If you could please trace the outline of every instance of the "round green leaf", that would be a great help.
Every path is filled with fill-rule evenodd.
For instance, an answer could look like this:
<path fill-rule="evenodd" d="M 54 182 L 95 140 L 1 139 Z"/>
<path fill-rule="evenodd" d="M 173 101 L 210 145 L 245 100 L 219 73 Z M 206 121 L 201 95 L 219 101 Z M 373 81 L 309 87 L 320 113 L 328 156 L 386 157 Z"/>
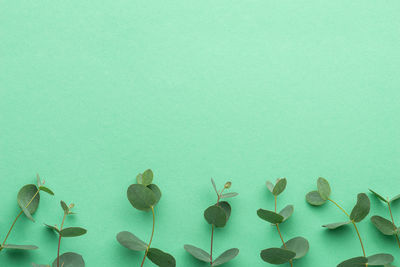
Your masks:
<path fill-rule="evenodd" d="M 283 215 L 283 220 L 282 222 L 286 221 L 293 213 L 294 211 L 294 206 L 292 205 L 287 205 L 286 207 L 282 209 L 279 213 L 282 217 Z"/>
<path fill-rule="evenodd" d="M 139 184 L 134 184 L 128 187 L 127 194 L 128 199 L 133 207 L 139 210 L 145 211 L 149 210 L 153 206 L 154 206 L 157 201 L 157 199 L 155 193 L 149 188 L 143 185 Z"/>
<path fill-rule="evenodd" d="M 392 255 L 383 253 L 379 253 L 381 254 L 377 254 L 367 257 L 368 261 L 368 266 L 380 266 L 392 263 L 394 261 L 394 257 Z"/>
<path fill-rule="evenodd" d="M 331 191 L 330 185 L 329 184 L 327 180 L 321 177 L 319 177 L 317 181 L 317 185 L 318 191 L 322 199 L 327 200 L 329 198 Z"/>
<path fill-rule="evenodd" d="M 347 222 L 342 222 L 334 223 L 323 225 L 321 226 L 327 228 L 331 230 L 336 229 L 349 224 L 352 222 L 350 221 L 345 221 Z"/>
<path fill-rule="evenodd" d="M 153 180 L 153 173 L 151 169 L 147 169 L 143 174 L 138 174 L 137 177 L 137 183 L 142 185 L 146 186 L 151 184 Z"/>
<path fill-rule="evenodd" d="M 218 257 L 215 259 L 211 266 L 218 266 L 223 264 L 231 260 L 236 257 L 239 253 L 239 249 L 235 248 L 233 248 L 224 252 Z"/>
<path fill-rule="evenodd" d="M 344 261 L 340 263 L 337 267 L 365 267 L 368 260 L 366 257 L 356 257 Z"/>
<path fill-rule="evenodd" d="M 203 250 L 194 246 L 185 244 L 187 245 L 184 245 L 184 249 L 195 258 L 201 261 L 210 263 L 210 254 Z"/>
<path fill-rule="evenodd" d="M 59 257 L 59 260 L 60 266 L 65 267 L 84 267 L 85 265 L 85 263 L 81 255 L 72 252 L 68 252 L 63 254 Z M 52 266 L 53 267 L 57 267 L 57 258 L 53 261 Z"/>
<path fill-rule="evenodd" d="M 156 201 L 154 205 L 156 205 L 159 201 L 162 195 L 160 190 L 158 186 L 154 184 L 151 184 L 147 186 L 154 194 L 156 199 Z"/>
<path fill-rule="evenodd" d="M 40 200 L 40 194 L 36 194 L 38 190 L 38 188 L 33 184 L 30 184 L 23 186 L 18 193 L 17 198 L 18 204 L 20 208 L 24 210 L 25 215 L 30 216 L 26 214 L 28 211 L 31 215 L 35 213 L 38 207 Z M 35 199 L 34 197 L 33 201 L 32 199 L 36 193 Z M 27 204 L 30 203 L 29 205 Z"/>
<path fill-rule="evenodd" d="M 327 200 L 322 199 L 318 191 L 310 191 L 306 196 L 306 200 L 310 205 L 317 206 L 323 205 L 326 201 Z"/>
<path fill-rule="evenodd" d="M 357 202 L 352 211 L 350 215 L 350 219 L 356 222 L 359 222 L 363 220 L 368 214 L 370 210 L 370 201 L 368 197 L 365 193 L 359 193 L 357 197 Z"/>
<path fill-rule="evenodd" d="M 152 262 L 158 266 L 163 267 L 174 267 L 176 266 L 176 262 L 173 256 L 158 249 L 154 248 L 150 248 L 148 252 L 147 256 Z"/>
<path fill-rule="evenodd" d="M 273 189 L 272 194 L 276 196 L 277 196 L 282 193 L 285 189 L 287 184 L 287 182 L 286 178 L 281 178 L 279 179 L 278 179 Z"/>
<path fill-rule="evenodd" d="M 83 228 L 79 227 L 67 227 L 69 228 L 65 228 L 60 231 L 60 235 L 63 237 L 75 237 L 83 235 L 87 233 L 87 230 Z"/>
<path fill-rule="evenodd" d="M 146 250 L 148 245 L 133 234 L 127 231 L 124 231 L 117 234 L 117 241 L 123 246 L 131 250 L 136 251 L 144 251 Z"/>
<path fill-rule="evenodd" d="M 295 252 L 286 249 L 278 248 L 270 248 L 261 251 L 260 255 L 262 259 L 263 260 L 271 264 L 275 264 L 277 265 L 286 263 L 295 258 L 296 254 Z"/>
<path fill-rule="evenodd" d="M 260 210 L 257 210 L 257 214 L 260 218 L 273 224 L 278 224 L 282 222 L 283 222 L 284 218 L 283 216 L 272 211 L 262 209 L 258 209 Z"/>
<path fill-rule="evenodd" d="M 380 216 L 372 216 L 371 219 L 371 221 L 374 225 L 382 234 L 387 235 L 395 235 L 397 232 L 397 227 L 390 221 Z"/>
<path fill-rule="evenodd" d="M 34 250 L 38 249 L 38 247 L 34 245 L 20 245 L 10 244 L 6 244 L 0 247 L 3 249 L 20 250 Z"/>
<path fill-rule="evenodd" d="M 226 221 L 228 221 L 231 214 L 231 207 L 229 203 L 225 201 L 220 201 L 217 205 L 221 207 L 225 211 L 226 215 Z"/>
<path fill-rule="evenodd" d="M 301 237 L 296 237 L 292 239 L 291 239 L 286 242 L 285 241 L 286 249 L 295 252 L 296 256 L 295 255 L 294 259 L 298 259 L 304 257 L 307 253 L 309 249 L 309 243 L 305 238 Z M 283 248 L 284 248 L 284 246 L 280 247 Z"/>
<path fill-rule="evenodd" d="M 214 206 L 211 206 L 205 210 L 204 215 L 205 218 L 208 223 L 213 225 L 216 227 L 223 227 L 226 225 L 227 219 L 227 215 L 225 211 L 222 207 L 216 205 L 212 205 Z"/>
<path fill-rule="evenodd" d="M 382 196 L 371 189 L 368 190 L 373 193 L 376 197 L 386 203 L 387 203 L 387 200 Z"/>

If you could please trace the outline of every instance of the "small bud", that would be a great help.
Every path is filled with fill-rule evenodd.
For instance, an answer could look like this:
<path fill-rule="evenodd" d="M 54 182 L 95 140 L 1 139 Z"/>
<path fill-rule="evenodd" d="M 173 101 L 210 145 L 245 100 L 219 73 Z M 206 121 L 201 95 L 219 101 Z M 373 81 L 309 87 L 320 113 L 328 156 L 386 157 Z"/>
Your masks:
<path fill-rule="evenodd" d="M 223 185 L 225 186 L 223 187 L 227 189 L 230 188 L 232 183 L 229 181 L 225 183 L 227 184 Z"/>
<path fill-rule="evenodd" d="M 74 206 L 75 206 L 72 202 L 69 206 L 70 209 L 74 208 Z"/>

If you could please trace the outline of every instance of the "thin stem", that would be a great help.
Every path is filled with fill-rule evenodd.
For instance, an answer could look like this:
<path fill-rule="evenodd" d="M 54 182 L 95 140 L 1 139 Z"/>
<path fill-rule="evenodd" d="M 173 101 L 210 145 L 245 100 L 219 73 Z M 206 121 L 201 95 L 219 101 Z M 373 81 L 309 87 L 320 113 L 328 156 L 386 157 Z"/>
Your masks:
<path fill-rule="evenodd" d="M 154 208 L 153 206 L 151 207 L 153 218 L 153 222 L 152 231 L 149 243 L 147 247 L 146 251 L 141 264 L 141 267 L 143 267 L 144 263 L 148 253 L 150 247 L 153 239 L 155 226 L 155 215 Z"/>
<path fill-rule="evenodd" d="M 12 224 L 2 244 L 2 246 L 4 246 L 15 224 L 21 215 L 22 215 L 23 211 L 22 209 L 18 215 L 17 215 Z M 32 202 L 35 198 L 39 192 L 39 189 L 34 195 L 30 201 L 29 201 L 25 207 L 25 208 L 29 208 L 28 207 Z"/>
<path fill-rule="evenodd" d="M 338 204 L 334 201 L 332 199 L 328 198 L 329 202 L 330 201 L 338 207 L 342 212 L 346 214 L 347 217 L 350 217 L 348 213 Z"/>
<path fill-rule="evenodd" d="M 393 216 L 391 209 L 390 203 L 388 199 L 387 203 L 388 205 L 389 211 L 393 225 L 394 225 L 395 225 L 394 219 Z M 400 242 L 398 234 L 396 233 L 395 235 L 397 243 L 398 243 L 399 249 L 400 247 Z M 397 228 L 394 226 L 395 230 Z"/>
<path fill-rule="evenodd" d="M 62 238 L 60 233 L 59 234 L 58 246 L 57 253 L 57 267 L 61 266 L 59 264 L 60 245 L 61 243 L 61 238 Z M 62 228 L 63 230 L 63 224 L 64 226 L 65 219 L 67 215 L 67 214 L 65 211 L 64 213 L 61 225 L 59 230 L 60 230 L 61 233 Z"/>
<path fill-rule="evenodd" d="M 214 229 L 214 225 L 212 225 L 211 240 L 210 256 L 210 265 L 212 265 L 213 259 L 213 255 L 212 257 L 213 253 L 213 243 Z"/>
<path fill-rule="evenodd" d="M 285 249 L 287 248 L 284 240 L 279 227 L 279 224 L 275 224 L 276 227 L 281 240 Z M 275 214 L 277 210 L 277 197 L 278 196 L 274 195 L 275 209 Z M 293 262 L 292 260 L 288 261 L 290 262 L 291 267 L 293 267 Z"/>

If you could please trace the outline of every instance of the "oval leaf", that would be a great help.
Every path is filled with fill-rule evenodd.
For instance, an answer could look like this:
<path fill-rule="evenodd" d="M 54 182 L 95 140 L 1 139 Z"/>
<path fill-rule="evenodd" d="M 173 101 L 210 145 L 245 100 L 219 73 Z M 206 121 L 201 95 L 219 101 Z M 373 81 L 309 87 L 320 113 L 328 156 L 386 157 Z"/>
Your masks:
<path fill-rule="evenodd" d="M 283 216 L 272 211 L 262 209 L 258 209 L 260 210 L 257 210 L 257 214 L 260 218 L 273 224 L 278 224 L 282 222 L 283 222 L 284 218 Z"/>
<path fill-rule="evenodd" d="M 395 225 L 390 221 L 380 216 L 372 216 L 371 219 L 371 221 L 374 225 L 382 234 L 387 235 L 394 235 L 397 233 L 397 229 Z"/>
<path fill-rule="evenodd" d="M 139 210 L 146 211 L 150 209 L 156 202 L 156 196 L 151 189 L 143 185 L 139 184 L 134 184 L 130 186 L 129 187 L 127 191 L 127 196 L 129 201 L 133 207 Z"/>
<path fill-rule="evenodd" d="M 211 266 L 218 266 L 223 264 L 231 260 L 236 257 L 239 253 L 239 249 L 235 248 L 233 248 L 224 252 L 218 257 L 215 259 Z"/>
<path fill-rule="evenodd" d="M 117 241 L 123 246 L 131 250 L 136 251 L 145 251 L 147 248 L 147 244 L 141 240 L 133 234 L 127 231 L 124 231 L 117 234 Z"/>
<path fill-rule="evenodd" d="M 310 205 L 317 206 L 323 205 L 326 201 L 327 200 L 322 199 L 318 191 L 310 191 L 306 196 L 306 200 Z"/>
<path fill-rule="evenodd" d="M 184 249 L 195 258 L 201 261 L 209 263 L 210 261 L 210 254 L 203 250 L 194 246 L 190 245 L 184 245 Z"/>
<path fill-rule="evenodd" d="M 23 186 L 18 193 L 17 198 L 18 204 L 21 209 L 27 208 L 24 212 L 25 214 L 27 210 L 30 214 L 34 214 L 36 211 L 38 207 L 40 200 L 40 194 L 36 194 L 38 190 L 38 188 L 33 184 L 29 184 L 24 186 Z M 34 195 L 36 197 L 33 199 Z M 26 216 L 29 218 L 29 215 Z"/>
<path fill-rule="evenodd" d="M 387 203 L 387 200 L 382 196 L 371 189 L 368 190 L 373 193 L 376 197 L 386 203 Z"/>
<path fill-rule="evenodd" d="M 147 169 L 143 174 L 138 174 L 136 178 L 137 178 L 137 183 L 142 185 L 146 186 L 151 184 L 153 180 L 153 173 L 151 169 Z"/>
<path fill-rule="evenodd" d="M 294 211 L 294 206 L 292 205 L 287 205 L 286 207 L 282 209 L 279 213 L 282 217 L 283 215 L 283 220 L 282 222 L 286 221 L 293 213 Z"/>
<path fill-rule="evenodd" d="M 239 194 L 235 192 L 229 192 L 231 193 L 226 193 L 221 195 L 220 198 L 221 199 L 228 198 L 232 198 L 237 196 Z"/>
<path fill-rule="evenodd" d="M 38 249 L 38 247 L 34 245 L 20 245 L 10 244 L 6 244 L 0 247 L 3 249 L 20 250 L 34 250 Z"/>
<path fill-rule="evenodd" d="M 205 210 L 204 215 L 205 218 L 208 223 L 213 225 L 216 227 L 223 227 L 226 225 L 227 219 L 227 215 L 225 211 L 222 207 L 216 205 L 212 205 L 214 206 L 211 206 Z"/>
<path fill-rule="evenodd" d="M 377 254 L 367 257 L 368 261 L 368 266 L 380 266 L 392 263 L 394 261 L 394 257 L 393 256 L 389 254 L 381 253 L 382 254 Z"/>
<path fill-rule="evenodd" d="M 60 266 L 65 267 L 84 267 L 85 265 L 85 263 L 81 255 L 72 252 L 68 252 L 63 254 L 59 257 L 59 260 Z M 52 267 L 57 267 L 57 257 L 52 264 Z"/>
<path fill-rule="evenodd" d="M 154 193 L 156 201 L 154 205 L 156 205 L 159 201 L 162 195 L 160 190 L 158 186 L 154 184 L 151 184 L 147 186 L 150 190 Z"/>
<path fill-rule="evenodd" d="M 279 179 L 278 179 L 273 189 L 272 194 L 276 196 L 277 196 L 282 193 L 285 189 L 287 184 L 287 182 L 286 178 L 281 178 Z"/>
<path fill-rule="evenodd" d="M 226 221 L 228 221 L 231 214 L 231 207 L 229 203 L 225 201 L 222 201 L 215 205 L 217 205 L 221 207 L 225 211 L 226 215 Z"/>
<path fill-rule="evenodd" d="M 321 177 L 319 177 L 317 181 L 317 185 L 318 191 L 322 199 L 327 200 L 329 197 L 331 193 L 331 189 L 329 184 L 327 180 Z"/>
<path fill-rule="evenodd" d="M 69 211 L 69 208 L 65 202 L 61 200 L 60 203 L 61 206 L 64 211 L 64 213 L 67 213 L 68 215 Z"/>
<path fill-rule="evenodd" d="M 65 228 L 60 231 L 60 235 L 63 237 L 75 237 L 83 235 L 87 233 L 87 230 L 83 228 L 79 227 L 67 227 L 69 228 Z"/>
<path fill-rule="evenodd" d="M 43 191 L 51 195 L 54 195 L 54 192 L 47 187 L 43 186 L 39 186 L 39 190 L 42 191 Z"/>
<path fill-rule="evenodd" d="M 278 248 L 270 248 L 261 251 L 260 255 L 262 259 L 263 260 L 271 264 L 282 264 L 286 263 L 295 258 L 296 254 L 295 252 L 286 249 Z"/>
<path fill-rule="evenodd" d="M 365 267 L 368 260 L 366 257 L 356 257 L 344 261 L 338 265 L 336 266 L 339 267 Z"/>
<path fill-rule="evenodd" d="M 294 259 L 298 259 L 304 257 L 307 253 L 309 249 L 309 243 L 305 238 L 301 237 L 296 237 L 292 239 L 291 239 L 286 242 L 285 241 L 286 249 L 295 252 L 296 256 L 295 255 Z M 284 248 L 284 246 L 280 247 L 283 248 Z"/>
<path fill-rule="evenodd" d="M 147 256 L 152 262 L 158 266 L 163 267 L 174 267 L 176 266 L 176 262 L 173 256 L 158 249 L 154 248 L 150 248 L 148 252 Z"/>
<path fill-rule="evenodd" d="M 336 229 L 349 224 L 352 222 L 350 221 L 345 221 L 347 222 L 342 222 L 334 223 L 323 225 L 321 226 L 327 228 L 331 230 Z"/>
<path fill-rule="evenodd" d="M 354 222 L 359 222 L 363 220 L 368 214 L 370 210 L 370 201 L 368 197 L 365 193 L 359 193 L 357 197 L 357 202 L 352 211 L 350 215 L 350 219 L 356 221 Z"/>

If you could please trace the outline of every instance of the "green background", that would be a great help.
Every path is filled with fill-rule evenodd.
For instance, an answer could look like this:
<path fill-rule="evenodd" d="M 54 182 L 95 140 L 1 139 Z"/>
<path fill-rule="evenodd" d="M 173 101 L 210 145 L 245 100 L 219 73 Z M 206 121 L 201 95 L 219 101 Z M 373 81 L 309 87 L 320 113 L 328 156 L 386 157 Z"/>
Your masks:
<path fill-rule="evenodd" d="M 345 259 L 362 254 L 360 246 L 352 227 L 328 233 L 320 224 L 341 221 L 346 217 L 332 205 L 316 208 L 308 206 L 303 197 L 314 188 L 318 176 L 326 177 L 331 183 L 334 198 L 349 211 L 355 203 L 357 193 L 366 191 L 371 187 L 390 197 L 399 193 L 400 101 L 400 1 L 337 0 L 275 1 L 122 1 L 0 1 L 0 230 L 2 239 L 18 211 L 16 195 L 21 186 L 35 181 L 35 174 L 39 173 L 56 194 L 53 198 L 44 194 L 34 224 L 22 217 L 9 239 L 13 243 L 35 243 L 41 250 L 25 253 L 1 252 L 0 266 L 29 266 L 30 262 L 49 263 L 56 257 L 57 237 L 45 229 L 42 223 L 60 224 L 62 212 L 58 201 L 75 202 L 77 215 L 67 221 L 66 226 L 82 226 L 88 229 L 87 236 L 63 240 L 61 250 L 82 253 L 88 266 L 138 266 L 143 254 L 130 252 L 115 241 L 115 234 L 127 229 L 147 241 L 151 230 L 151 214 L 133 210 L 126 197 L 126 190 L 138 173 L 150 167 L 164 195 L 156 209 L 156 231 L 153 245 L 175 255 L 178 266 L 203 266 L 182 249 L 187 242 L 209 250 L 210 229 L 203 217 L 203 210 L 216 200 L 210 181 L 213 176 L 220 187 L 228 180 L 233 181 L 232 190 L 241 194 L 231 201 L 233 212 L 227 227 L 216 232 L 214 253 L 219 254 L 232 247 L 240 248 L 240 256 L 225 266 L 270 266 L 260 260 L 259 250 L 281 245 L 275 229 L 257 217 L 257 208 L 273 208 L 273 199 L 266 189 L 265 181 L 287 176 L 288 188 L 278 199 L 278 205 L 295 204 L 295 214 L 281 228 L 285 240 L 300 235 L 310 240 L 310 252 L 305 258 L 295 263 L 296 267 L 333 266 Z M 397 257 L 396 263 L 400 264 L 399 251 L 393 238 L 386 238 L 376 231 L 368 219 L 359 225 L 367 253 L 390 252 Z M 372 214 L 388 215 L 385 206 L 372 197 Z M 393 206 L 396 221 L 400 222 L 400 204 Z"/>

